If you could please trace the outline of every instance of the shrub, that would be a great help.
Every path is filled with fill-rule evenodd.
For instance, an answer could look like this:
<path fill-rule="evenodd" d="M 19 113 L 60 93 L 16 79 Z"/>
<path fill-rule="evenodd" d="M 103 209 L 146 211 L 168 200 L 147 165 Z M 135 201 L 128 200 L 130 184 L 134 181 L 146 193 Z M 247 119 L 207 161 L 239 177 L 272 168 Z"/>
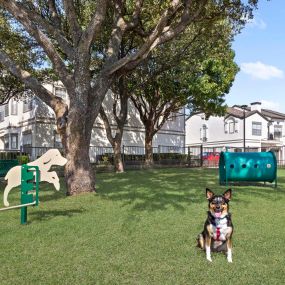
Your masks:
<path fill-rule="evenodd" d="M 21 156 L 17 156 L 17 161 L 18 159 L 19 164 L 27 164 L 29 161 L 29 157 L 26 155 L 19 155 Z"/>

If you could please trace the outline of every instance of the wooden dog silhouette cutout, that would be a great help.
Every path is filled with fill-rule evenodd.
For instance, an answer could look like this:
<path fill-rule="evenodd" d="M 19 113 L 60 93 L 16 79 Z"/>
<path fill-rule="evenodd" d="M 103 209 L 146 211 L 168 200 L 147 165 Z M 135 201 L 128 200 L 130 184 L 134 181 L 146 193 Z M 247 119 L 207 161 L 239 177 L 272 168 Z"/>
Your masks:
<path fill-rule="evenodd" d="M 27 163 L 27 165 L 32 166 L 38 166 L 40 173 L 40 182 L 45 181 L 53 184 L 56 190 L 59 191 L 60 187 L 59 179 L 57 173 L 54 171 L 49 172 L 52 165 L 61 166 L 66 165 L 67 159 L 62 156 L 58 149 L 50 149 L 44 154 L 33 162 Z M 7 180 L 7 185 L 4 190 L 3 201 L 5 206 L 9 206 L 8 195 L 12 188 L 19 186 L 21 183 L 21 166 L 15 166 L 9 170 L 4 179 Z"/>

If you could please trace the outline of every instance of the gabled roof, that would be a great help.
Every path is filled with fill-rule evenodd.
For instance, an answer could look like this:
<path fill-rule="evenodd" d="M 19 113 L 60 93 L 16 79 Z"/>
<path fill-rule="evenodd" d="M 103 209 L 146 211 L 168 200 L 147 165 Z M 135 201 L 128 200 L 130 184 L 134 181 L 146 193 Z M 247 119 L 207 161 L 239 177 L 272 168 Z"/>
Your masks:
<path fill-rule="evenodd" d="M 250 107 L 246 107 L 245 110 L 245 116 L 246 118 L 249 117 L 254 114 L 258 114 L 263 118 L 268 121 L 275 120 L 273 119 L 285 120 L 285 114 L 275 111 L 267 109 L 261 109 L 261 112 L 257 111 L 259 110 L 253 110 L 252 112 Z M 243 110 L 240 105 L 233 105 L 232 107 L 228 107 L 226 112 L 225 119 L 231 116 L 241 119 L 243 119 Z M 193 114 L 194 115 L 201 114 L 204 112 L 200 112 Z M 191 116 L 189 118 L 193 116 L 191 115 Z"/>
<path fill-rule="evenodd" d="M 281 119 L 285 120 L 285 114 L 271 110 L 265 109 L 260 110 L 263 112 L 261 113 L 268 117 L 277 119 Z"/>
<path fill-rule="evenodd" d="M 242 110 L 237 109 L 233 107 L 228 107 L 227 110 L 227 116 L 226 114 L 225 119 L 229 117 L 230 116 L 237 117 L 235 118 L 243 119 L 244 115 Z M 252 111 L 246 111 L 249 109 L 246 109 L 245 114 L 245 116 L 246 118 L 252 116 L 254 114 L 258 114 L 263 118 L 268 121 L 270 121 L 264 114 L 256 110 Z"/>

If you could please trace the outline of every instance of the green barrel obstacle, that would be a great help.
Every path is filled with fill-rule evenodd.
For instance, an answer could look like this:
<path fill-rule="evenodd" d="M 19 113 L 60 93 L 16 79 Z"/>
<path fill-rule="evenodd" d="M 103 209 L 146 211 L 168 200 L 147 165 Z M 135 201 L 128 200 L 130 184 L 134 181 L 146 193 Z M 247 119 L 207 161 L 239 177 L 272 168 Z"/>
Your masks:
<path fill-rule="evenodd" d="M 220 156 L 219 165 L 219 178 L 220 184 L 228 184 L 228 182 L 237 182 L 241 181 L 252 182 L 268 182 L 272 183 L 275 182 L 275 187 L 277 187 L 277 161 L 274 152 L 271 151 L 267 152 L 221 152 Z"/>

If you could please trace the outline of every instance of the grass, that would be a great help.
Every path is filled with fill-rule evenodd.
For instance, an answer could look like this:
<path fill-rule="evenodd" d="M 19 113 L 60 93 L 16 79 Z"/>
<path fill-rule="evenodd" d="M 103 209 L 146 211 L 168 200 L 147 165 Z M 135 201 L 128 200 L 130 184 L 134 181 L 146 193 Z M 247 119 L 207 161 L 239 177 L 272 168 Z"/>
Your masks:
<path fill-rule="evenodd" d="M 206 216 L 207 202 L 205 198 L 205 186 L 221 194 L 226 188 L 218 186 L 218 171 L 211 169 L 165 169 L 161 170 L 131 171 L 121 174 L 97 174 L 97 194 L 88 194 L 75 197 L 65 197 L 64 190 L 57 192 L 47 184 L 41 184 L 40 207 L 28 209 L 28 226 L 21 226 L 19 210 L 0 212 L 0 284 L 52 284 L 178 284 L 203 285 L 212 284 L 263 285 L 284 284 L 285 267 L 284 224 L 285 170 L 279 170 L 279 185 L 277 189 L 261 186 L 251 186 L 233 187 L 233 198 L 231 202 L 231 210 L 235 227 L 234 240 L 233 264 L 229 264 L 223 254 L 212 254 L 213 263 L 207 262 L 203 251 L 196 248 L 195 238 L 202 229 Z M 12 203 L 17 205 L 18 191 L 12 189 L 10 197 Z M 2 183 L 1 188 L 1 198 L 4 186 Z"/>

